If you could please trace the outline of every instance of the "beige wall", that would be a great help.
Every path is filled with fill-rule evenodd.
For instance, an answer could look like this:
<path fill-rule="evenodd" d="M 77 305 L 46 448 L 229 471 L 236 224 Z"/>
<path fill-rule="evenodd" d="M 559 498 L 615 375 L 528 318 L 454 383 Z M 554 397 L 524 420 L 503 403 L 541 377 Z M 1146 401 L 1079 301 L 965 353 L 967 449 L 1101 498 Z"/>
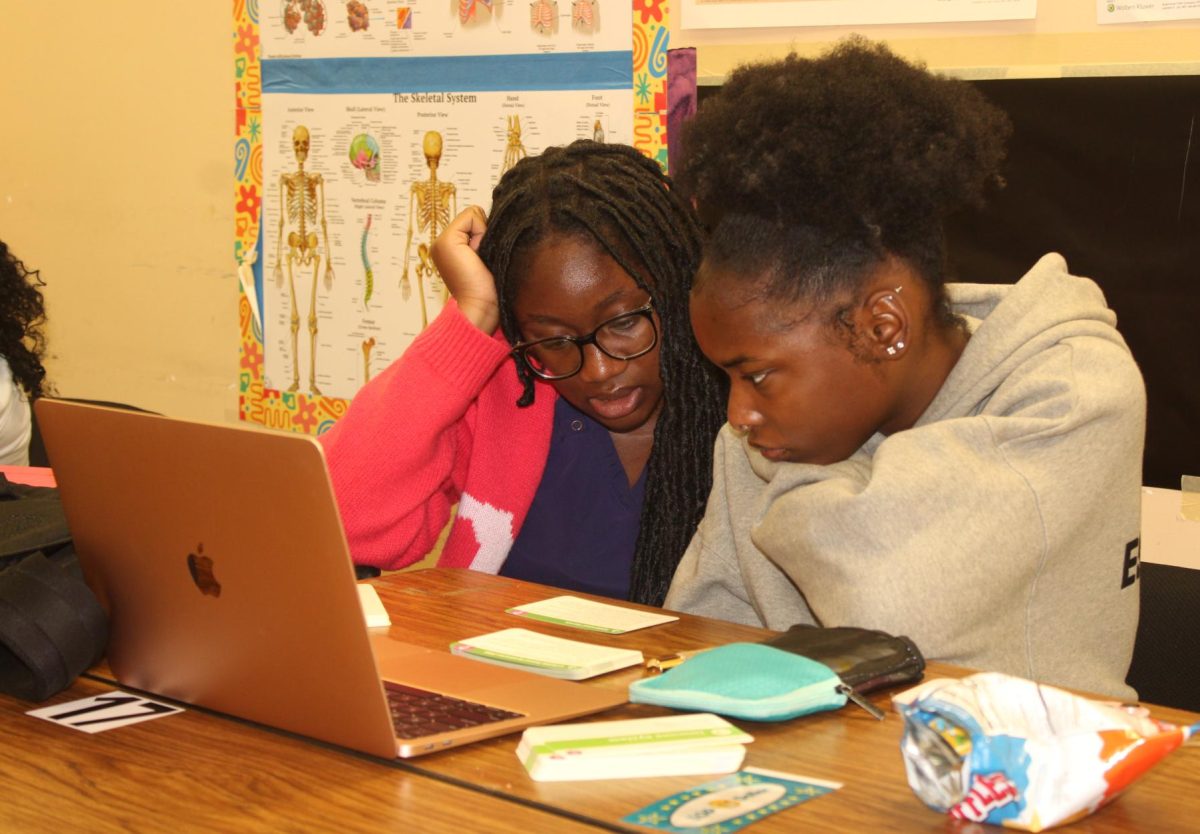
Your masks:
<path fill-rule="evenodd" d="M 855 31 L 874 39 L 886 40 L 897 53 L 925 61 L 933 69 L 974 78 L 1024 77 L 1050 77 L 1066 74 L 1200 74 L 1200 20 L 1139 24 L 1097 25 L 1095 0 L 1039 0 L 1036 20 L 981 23 L 792 28 L 689 29 L 681 0 L 673 0 L 671 46 L 697 48 L 697 70 L 699 83 L 718 83 L 734 67 L 743 62 L 781 57 L 793 49 L 802 54 L 817 54 L 833 42 Z"/>
<path fill-rule="evenodd" d="M 3 103 L 3 127 L 0 131 L 0 235 L 27 265 L 42 270 L 49 318 L 49 375 L 61 395 L 122 401 L 173 414 L 212 420 L 237 419 L 237 286 L 233 262 L 232 143 L 234 129 L 231 12 L 229 2 L 180 3 L 168 2 L 73 10 L 54 3 L 7 3 L 0 38 L 0 93 Z"/>
<path fill-rule="evenodd" d="M 18 3 L 6 8 L 0 44 L 4 129 L 0 131 L 0 236 L 47 280 L 51 378 L 62 395 L 124 401 L 171 414 L 213 420 L 237 419 L 237 286 L 232 254 L 233 106 L 231 8 L 228 2 L 138 4 L 135 14 L 69 14 L 55 4 Z M 1195 23 L 1097 27 L 1093 0 L 1041 0 L 1038 21 L 994 24 L 862 27 L 864 34 L 888 39 L 902 53 L 922 58 L 935 68 L 972 69 L 978 74 L 1052 74 L 1062 71 L 1195 71 L 1200 61 L 1200 27 Z M 842 29 L 688 31 L 675 14 L 672 44 L 699 46 L 701 77 L 720 78 L 741 60 L 784 53 L 791 45 L 812 52 L 847 33 Z"/>

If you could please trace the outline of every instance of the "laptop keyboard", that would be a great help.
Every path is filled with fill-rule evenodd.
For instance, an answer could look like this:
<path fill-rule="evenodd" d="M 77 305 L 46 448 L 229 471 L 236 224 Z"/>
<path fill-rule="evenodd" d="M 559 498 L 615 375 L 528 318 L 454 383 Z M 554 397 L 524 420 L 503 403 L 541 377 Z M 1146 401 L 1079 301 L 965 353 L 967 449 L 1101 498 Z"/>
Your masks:
<path fill-rule="evenodd" d="M 385 681 L 384 685 L 396 734 L 398 738 L 409 739 L 511 719 L 523 717 L 521 714 L 420 689 Z"/>

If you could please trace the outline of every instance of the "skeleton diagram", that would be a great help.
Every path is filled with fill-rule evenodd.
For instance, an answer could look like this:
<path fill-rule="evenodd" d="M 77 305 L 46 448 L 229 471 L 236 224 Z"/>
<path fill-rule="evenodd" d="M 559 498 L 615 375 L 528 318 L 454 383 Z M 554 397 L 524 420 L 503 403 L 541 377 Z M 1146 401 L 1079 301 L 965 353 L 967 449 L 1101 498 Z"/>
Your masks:
<path fill-rule="evenodd" d="M 507 141 L 503 165 L 500 172 L 502 175 L 514 166 L 517 162 L 526 157 L 526 150 L 522 141 L 519 115 L 515 114 L 507 116 Z"/>
<path fill-rule="evenodd" d="M 297 126 L 293 133 L 292 142 L 297 164 L 297 171 L 280 175 L 280 217 L 274 273 L 277 286 L 284 284 L 281 257 L 285 225 L 295 226 L 287 238 L 287 277 L 290 299 L 290 332 L 293 367 L 293 381 L 288 390 L 293 392 L 299 389 L 298 333 L 300 320 L 295 287 L 295 271 L 312 267 L 312 285 L 307 323 L 310 336 L 309 389 L 315 396 L 321 393 L 316 384 L 316 345 L 318 328 L 316 315 L 317 279 L 320 274 L 322 243 L 325 254 L 324 284 L 326 291 L 331 290 L 334 278 L 325 215 L 324 182 L 322 174 L 309 174 L 303 169 L 310 145 L 309 131 L 303 126 Z M 321 230 L 320 244 L 314 228 L 319 220 Z"/>
<path fill-rule="evenodd" d="M 440 278 L 430 254 L 430 245 L 457 213 L 456 188 L 454 184 L 438 181 L 437 170 L 442 153 L 442 135 L 435 131 L 429 131 L 424 135 L 423 150 L 430 173 L 428 180 L 413 183 L 411 187 L 403 271 L 401 280 L 402 296 L 406 300 L 410 297 L 409 262 L 415 219 L 417 230 L 428 236 L 428 242 L 419 242 L 417 251 L 418 263 L 416 268 L 422 327 L 428 324 L 424 286 L 425 277 Z"/>
<path fill-rule="evenodd" d="M 362 341 L 361 347 L 363 356 L 364 378 L 364 386 L 370 379 L 370 365 L 371 353 L 376 343 L 376 339 L 372 336 L 367 339 Z"/>

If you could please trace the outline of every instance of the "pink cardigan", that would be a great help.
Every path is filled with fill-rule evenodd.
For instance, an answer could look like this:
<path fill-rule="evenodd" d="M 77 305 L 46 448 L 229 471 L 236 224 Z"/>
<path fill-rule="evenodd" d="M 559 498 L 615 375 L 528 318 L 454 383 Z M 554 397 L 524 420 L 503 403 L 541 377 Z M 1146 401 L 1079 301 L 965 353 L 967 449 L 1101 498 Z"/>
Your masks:
<path fill-rule="evenodd" d="M 550 386 L 538 384 L 535 403 L 524 409 L 514 405 L 522 392 L 502 333 L 489 338 L 468 321 L 451 301 L 433 323 L 416 338 L 404 354 L 358 392 L 346 413 L 321 439 L 354 562 L 392 570 L 416 562 L 429 552 L 447 523 L 454 503 L 460 506 L 438 564 L 498 573 L 525 518 L 541 478 L 548 453 L 556 394 Z"/>

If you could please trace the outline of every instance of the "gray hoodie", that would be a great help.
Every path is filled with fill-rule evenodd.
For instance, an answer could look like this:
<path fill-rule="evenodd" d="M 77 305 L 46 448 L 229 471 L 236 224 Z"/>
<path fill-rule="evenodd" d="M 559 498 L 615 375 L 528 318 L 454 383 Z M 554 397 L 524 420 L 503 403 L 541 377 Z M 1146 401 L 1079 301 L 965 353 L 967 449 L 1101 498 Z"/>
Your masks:
<path fill-rule="evenodd" d="M 1136 696 L 1125 683 L 1138 617 L 1137 567 L 1145 397 L 1143 381 L 1096 283 L 1069 275 L 1061 255 L 1049 254 L 1015 285 L 948 284 L 951 306 L 966 319 L 973 336 L 934 400 L 913 428 L 887 436 L 875 435 L 849 459 L 830 466 L 768 462 L 726 425 L 715 443 L 713 488 L 704 518 L 675 574 L 665 607 L 780 630 L 796 623 L 865 626 L 911 637 L 928 658 L 1128 699 Z"/>

